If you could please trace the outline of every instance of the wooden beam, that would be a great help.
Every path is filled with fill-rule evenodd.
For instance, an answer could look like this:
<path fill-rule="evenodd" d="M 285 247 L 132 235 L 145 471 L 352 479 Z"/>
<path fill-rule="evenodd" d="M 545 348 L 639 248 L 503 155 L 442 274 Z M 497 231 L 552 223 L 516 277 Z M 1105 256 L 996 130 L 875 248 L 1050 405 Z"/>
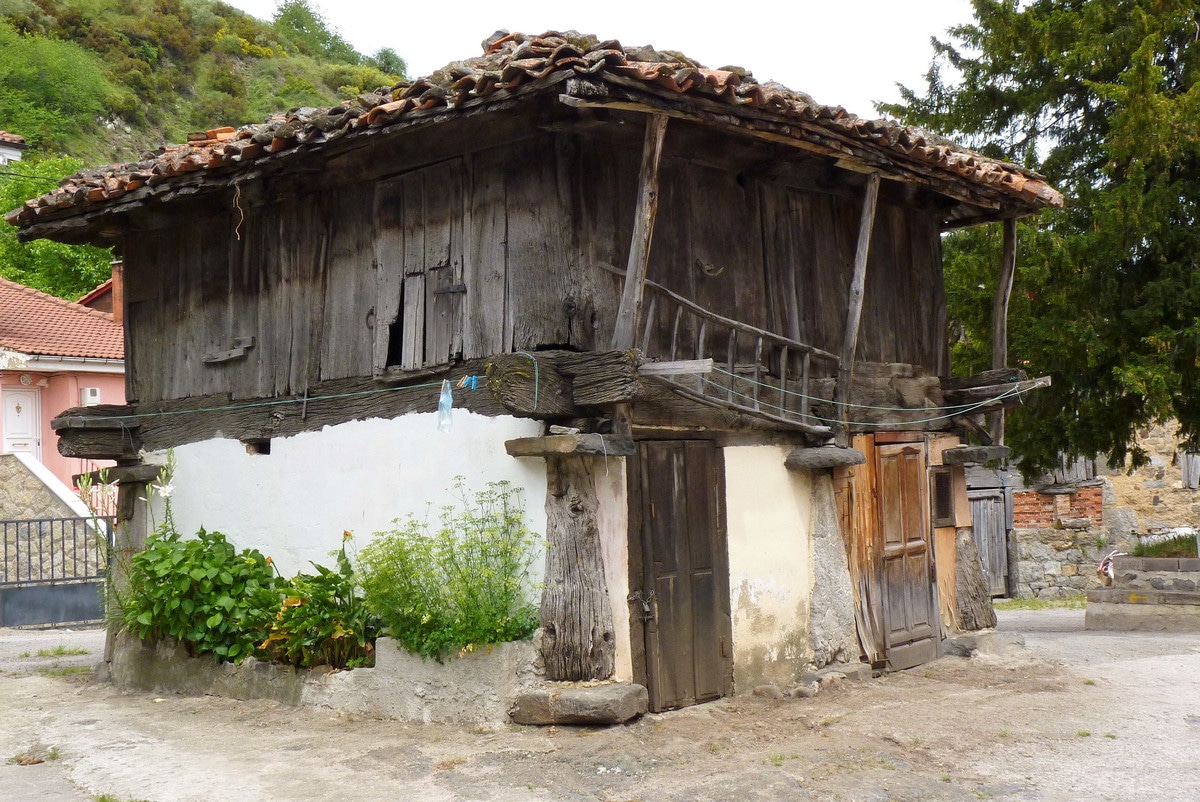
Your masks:
<path fill-rule="evenodd" d="M 1007 447 L 1003 446 L 958 446 L 942 451 L 942 460 L 944 465 L 972 465 L 983 464 L 995 460 L 1007 459 L 1012 451 Z"/>
<path fill-rule="evenodd" d="M 1052 385 L 1051 377 L 1043 376 L 1035 379 L 1001 384 L 970 387 L 957 390 L 948 390 L 943 393 L 946 403 L 952 405 L 963 405 L 980 404 L 979 408 L 971 410 L 969 415 L 999 407 L 1013 406 L 1020 402 L 1020 397 L 1028 392 Z"/>
<path fill-rule="evenodd" d="M 662 376 L 690 375 L 711 373 L 713 369 L 713 358 L 704 358 L 706 359 L 657 362 L 649 362 L 641 364 L 638 368 L 638 375 L 649 376 L 653 375 Z"/>
<path fill-rule="evenodd" d="M 578 434 L 552 435 L 540 437 L 517 438 L 505 441 L 505 447 L 508 454 L 514 457 L 544 457 L 550 455 L 573 455 L 615 457 L 632 456 L 634 448 L 631 438 L 593 433 L 580 433 Z"/>
<path fill-rule="evenodd" d="M 1007 364 L 1007 321 L 1010 298 L 1015 274 L 1017 240 L 1016 239 L 1016 219 L 1005 219 L 1004 224 L 1003 253 L 999 279 L 994 299 L 992 320 L 993 328 L 992 369 L 1004 369 Z M 993 441 L 1001 446 L 1004 441 L 1005 414 L 1001 409 L 992 416 L 990 429 Z"/>
<path fill-rule="evenodd" d="M 634 348 L 637 322 L 640 312 L 658 202 L 658 180 L 659 166 L 668 118 L 664 115 L 652 115 L 647 118 L 639 182 L 639 193 L 622 297 L 615 322 L 612 346 L 614 350 Z"/>
<path fill-rule="evenodd" d="M 849 445 L 848 414 L 848 404 L 853 376 L 853 366 L 857 345 L 862 309 L 866 269 L 880 184 L 879 173 L 874 173 L 868 177 L 861 218 L 853 274 L 849 290 L 848 307 L 839 367 L 835 400 L 839 405 L 841 425 L 837 437 L 837 444 L 844 447 Z"/>
<path fill-rule="evenodd" d="M 598 517 L 599 501 L 591 461 L 575 455 L 557 455 L 547 457 L 546 535 L 549 543 L 540 616 L 542 631 L 541 649 L 547 679 L 558 681 L 586 681 L 611 677 L 615 666 L 615 639 L 611 609 L 601 550 Z"/>

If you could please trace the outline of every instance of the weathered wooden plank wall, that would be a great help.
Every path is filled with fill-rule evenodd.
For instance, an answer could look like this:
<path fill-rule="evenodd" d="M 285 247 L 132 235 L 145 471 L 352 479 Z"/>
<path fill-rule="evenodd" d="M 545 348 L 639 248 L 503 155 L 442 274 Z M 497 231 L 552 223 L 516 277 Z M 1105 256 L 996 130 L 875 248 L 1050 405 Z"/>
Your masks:
<path fill-rule="evenodd" d="M 585 350 L 603 348 L 610 338 L 622 282 L 599 265 L 624 265 L 632 232 L 639 153 L 631 143 L 556 131 L 421 166 L 384 179 L 324 188 L 318 177 L 290 186 L 252 187 L 183 210 L 189 224 L 130 237 L 125 250 L 130 309 L 130 398 L 146 401 L 228 392 L 237 399 L 302 393 L 320 381 L 376 375 L 389 366 L 412 370 L 505 352 L 554 346 Z M 697 161 L 690 152 L 670 151 L 662 163 L 660 206 L 648 277 L 716 313 L 836 351 L 840 346 L 860 205 L 851 193 L 825 194 Z M 945 373 L 944 310 L 937 222 L 922 212 L 881 204 L 868 267 L 859 359 L 915 363 Z M 203 355 L 229 350 L 235 338 L 250 336 L 256 343 L 241 359 L 204 362 Z M 738 362 L 753 359 L 753 343 L 738 343 Z M 655 336 L 671 337 L 671 319 L 659 320 Z M 691 349 L 698 331 L 679 332 Z"/>

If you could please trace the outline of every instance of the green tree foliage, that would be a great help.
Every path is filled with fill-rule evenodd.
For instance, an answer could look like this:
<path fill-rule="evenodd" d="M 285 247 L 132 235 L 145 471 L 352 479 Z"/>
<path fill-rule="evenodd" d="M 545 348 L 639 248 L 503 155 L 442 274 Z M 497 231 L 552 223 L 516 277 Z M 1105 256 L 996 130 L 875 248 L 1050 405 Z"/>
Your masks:
<path fill-rule="evenodd" d="M 1111 0 L 1107 2 L 974 0 L 975 21 L 951 30 L 949 42 L 934 42 L 937 53 L 922 93 L 902 89 L 903 103 L 881 110 L 963 139 L 986 153 L 1038 169 L 1068 196 L 1067 207 L 1022 224 L 1010 323 L 1010 362 L 1053 377 L 1053 387 L 1033 394 L 1012 417 L 1007 436 L 1027 469 L 1055 464 L 1059 455 L 1107 454 L 1112 465 L 1145 459 L 1132 443 L 1135 429 L 1152 421 L 1176 416 L 1190 442 L 1200 445 L 1200 274 L 1195 268 L 1200 246 L 1197 207 L 1200 199 L 1200 13 L 1194 3 L 1169 0 Z M 990 367 L 990 308 L 999 264 L 1000 232 L 973 229 L 947 238 L 945 252 L 951 316 L 959 338 L 954 353 L 958 373 Z"/>
<path fill-rule="evenodd" d="M 304 55 L 319 56 L 332 61 L 356 65 L 364 59 L 306 0 L 280 0 L 273 18 L 273 27 L 295 45 Z"/>
<path fill-rule="evenodd" d="M 82 296 L 109 277 L 111 256 L 108 250 L 87 246 L 72 246 L 44 240 L 23 244 L 18 241 L 16 229 L 0 221 L 0 276 L 57 296 L 73 300 Z M 35 158 L 11 163 L 0 169 L 0 213 L 16 208 L 26 200 L 53 189 L 59 179 L 78 170 L 81 165 L 78 161 L 63 157 Z"/>

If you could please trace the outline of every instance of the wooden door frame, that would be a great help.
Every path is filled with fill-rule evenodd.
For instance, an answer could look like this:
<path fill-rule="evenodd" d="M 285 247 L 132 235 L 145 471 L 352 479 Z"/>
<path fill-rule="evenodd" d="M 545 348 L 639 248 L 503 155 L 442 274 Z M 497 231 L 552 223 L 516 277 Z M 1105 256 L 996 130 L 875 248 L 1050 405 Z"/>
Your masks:
<path fill-rule="evenodd" d="M 733 693 L 733 652 L 729 565 L 725 467 L 723 449 L 711 438 L 689 437 L 685 438 L 640 438 L 635 441 L 634 454 L 627 459 L 628 539 L 629 622 L 632 681 L 650 689 L 646 648 L 646 632 L 642 605 L 631 596 L 646 587 L 645 540 L 642 524 L 642 512 L 645 500 L 642 491 L 642 463 L 638 449 L 642 442 L 664 442 L 677 443 L 687 441 L 704 442 L 712 448 L 716 490 L 714 523 L 717 530 L 718 547 L 714 549 L 714 575 L 717 595 L 720 601 L 720 625 L 724 630 L 720 635 L 723 643 L 729 646 L 721 652 L 719 672 L 722 679 L 720 699 Z"/>

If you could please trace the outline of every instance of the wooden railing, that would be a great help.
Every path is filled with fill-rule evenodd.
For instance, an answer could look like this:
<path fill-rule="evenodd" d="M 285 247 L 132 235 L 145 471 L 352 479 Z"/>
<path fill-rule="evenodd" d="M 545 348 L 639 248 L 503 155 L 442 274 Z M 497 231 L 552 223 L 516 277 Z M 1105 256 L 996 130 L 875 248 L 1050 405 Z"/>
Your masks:
<path fill-rule="evenodd" d="M 816 378 L 837 379 L 840 358 L 819 348 L 715 314 L 652 281 L 645 281 L 644 311 L 636 339 L 643 354 L 652 360 L 669 361 L 713 359 L 712 373 L 662 376 L 680 392 L 694 399 L 789 424 L 815 435 L 830 435 L 831 428 L 812 414 L 813 383 Z"/>

